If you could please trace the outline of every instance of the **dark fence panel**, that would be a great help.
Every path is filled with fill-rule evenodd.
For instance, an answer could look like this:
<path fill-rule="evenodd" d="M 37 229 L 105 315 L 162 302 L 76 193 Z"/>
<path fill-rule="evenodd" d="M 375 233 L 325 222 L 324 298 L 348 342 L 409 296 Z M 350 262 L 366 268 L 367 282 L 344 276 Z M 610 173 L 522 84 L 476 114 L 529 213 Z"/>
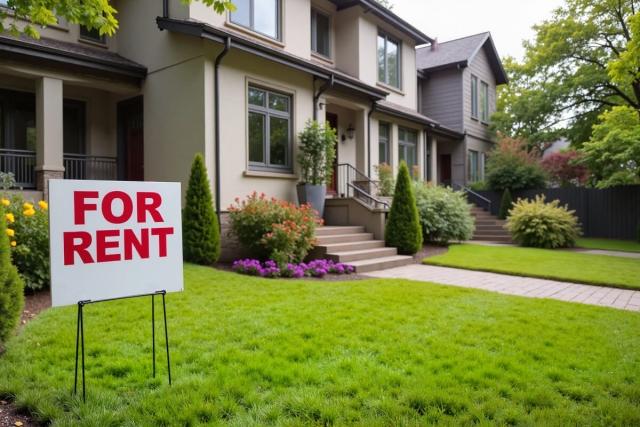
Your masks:
<path fill-rule="evenodd" d="M 638 228 L 640 224 L 640 186 L 624 186 L 605 189 L 579 188 L 556 188 L 550 189 L 517 191 L 512 194 L 514 200 L 521 198 L 533 199 L 536 195 L 545 194 L 547 201 L 559 199 L 562 205 L 567 204 L 571 210 L 575 210 L 582 226 L 584 237 L 593 237 L 627 239 L 636 239 Z M 502 194 L 494 191 L 477 191 L 483 196 L 491 200 L 491 213 L 497 216 Z"/>

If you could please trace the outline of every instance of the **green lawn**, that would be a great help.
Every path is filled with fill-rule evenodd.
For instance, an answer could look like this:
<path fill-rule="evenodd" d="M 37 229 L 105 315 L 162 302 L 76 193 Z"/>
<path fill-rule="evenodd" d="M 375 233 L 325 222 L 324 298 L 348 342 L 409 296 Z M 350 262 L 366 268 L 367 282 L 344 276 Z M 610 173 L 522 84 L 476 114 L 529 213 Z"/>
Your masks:
<path fill-rule="evenodd" d="M 558 301 L 521 298 L 480 291 L 400 280 L 330 281 L 279 281 L 246 277 L 202 267 L 186 266 L 185 293 L 167 295 L 174 382 L 169 388 L 160 356 L 158 378 L 150 378 L 150 309 L 148 300 L 131 300 L 88 306 L 85 314 L 88 398 L 86 405 L 71 396 L 74 351 L 75 307 L 48 310 L 26 326 L 22 334 L 9 342 L 7 352 L 0 360 L 0 394 L 15 396 L 17 405 L 32 410 L 40 421 L 63 425 L 136 425 L 149 426 L 214 424 L 247 425 L 282 425 L 355 424 L 366 426 L 445 424 L 602 425 L 640 425 L 640 314 Z"/>
<path fill-rule="evenodd" d="M 640 243 L 628 240 L 603 239 L 595 238 L 582 238 L 577 240 L 576 246 L 581 248 L 619 251 L 636 252 L 640 252 Z"/>
<path fill-rule="evenodd" d="M 588 254 L 558 250 L 497 246 L 488 246 L 469 244 L 451 245 L 447 253 L 423 260 L 424 264 L 452 267 L 558 280 L 599 285 L 611 286 L 630 289 L 640 289 L 640 260 L 620 257 Z"/>

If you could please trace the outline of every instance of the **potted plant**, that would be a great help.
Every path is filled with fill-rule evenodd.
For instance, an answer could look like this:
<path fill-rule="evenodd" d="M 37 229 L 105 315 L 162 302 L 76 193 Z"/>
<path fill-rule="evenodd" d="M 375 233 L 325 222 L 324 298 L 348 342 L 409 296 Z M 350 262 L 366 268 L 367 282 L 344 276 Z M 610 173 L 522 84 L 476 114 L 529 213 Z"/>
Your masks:
<path fill-rule="evenodd" d="M 304 130 L 298 136 L 301 144 L 299 149 L 298 162 L 300 166 L 301 180 L 297 187 L 298 197 L 300 204 L 308 203 L 318 212 L 320 217 L 323 217 L 326 194 L 326 184 L 331 181 L 333 173 L 333 165 L 335 157 L 335 146 L 337 139 L 335 130 L 326 121 L 323 125 L 316 121 L 308 121 Z"/>

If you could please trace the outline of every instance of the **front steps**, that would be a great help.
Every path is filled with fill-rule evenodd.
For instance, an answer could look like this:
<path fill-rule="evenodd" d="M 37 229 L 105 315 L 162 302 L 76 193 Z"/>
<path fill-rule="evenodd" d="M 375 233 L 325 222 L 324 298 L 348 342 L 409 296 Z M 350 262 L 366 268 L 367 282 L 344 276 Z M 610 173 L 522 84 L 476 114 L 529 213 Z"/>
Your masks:
<path fill-rule="evenodd" d="M 385 242 L 381 240 L 374 240 L 373 233 L 366 233 L 364 226 L 325 226 L 316 228 L 317 245 L 309 256 L 313 258 L 321 258 L 328 259 L 355 267 L 357 273 L 361 273 L 391 268 L 409 264 L 413 262 L 413 257 L 398 255 L 396 248 L 385 247 Z"/>
<path fill-rule="evenodd" d="M 474 206 L 471 210 L 472 216 L 474 216 L 475 222 L 475 231 L 472 240 L 505 243 L 512 243 L 510 235 L 503 227 L 506 221 L 499 219 L 480 207 Z"/>

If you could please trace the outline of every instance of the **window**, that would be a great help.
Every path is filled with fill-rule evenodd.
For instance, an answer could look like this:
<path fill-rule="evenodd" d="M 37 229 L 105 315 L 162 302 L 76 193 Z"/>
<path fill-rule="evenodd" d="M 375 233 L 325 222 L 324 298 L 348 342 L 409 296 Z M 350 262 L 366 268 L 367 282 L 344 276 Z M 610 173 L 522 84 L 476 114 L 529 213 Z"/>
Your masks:
<path fill-rule="evenodd" d="M 471 117 L 478 119 L 478 80 L 476 76 L 472 75 L 471 78 Z"/>
<path fill-rule="evenodd" d="M 230 20 L 234 23 L 245 27 L 274 39 L 280 39 L 280 0 L 234 0 L 234 5 L 236 6 L 236 10 L 230 13 Z"/>
<path fill-rule="evenodd" d="M 480 180 L 479 169 L 479 152 L 472 150 L 468 150 L 468 182 L 476 182 Z"/>
<path fill-rule="evenodd" d="M 312 8 L 311 13 L 311 41 L 312 51 L 329 58 L 331 55 L 330 41 L 331 25 L 330 17 L 327 15 Z"/>
<path fill-rule="evenodd" d="M 291 171 L 291 150 L 291 97 L 283 94 L 256 87 L 250 86 L 248 92 L 248 102 L 249 106 L 248 117 L 249 164 L 252 169 L 261 170 Z"/>
<path fill-rule="evenodd" d="M 481 82 L 480 101 L 480 107 L 481 119 L 484 123 L 489 121 L 489 103 L 488 84 L 484 82 Z"/>
<path fill-rule="evenodd" d="M 380 122 L 379 125 L 379 163 L 382 164 L 382 163 L 391 164 L 390 157 L 390 127 L 388 123 L 384 123 Z"/>
<path fill-rule="evenodd" d="M 106 39 L 105 35 L 100 35 L 99 30 L 95 28 L 91 29 L 81 25 L 80 28 L 80 37 L 82 40 L 86 40 L 102 44 L 106 44 Z"/>
<path fill-rule="evenodd" d="M 407 129 L 403 128 L 399 128 L 398 133 L 399 159 L 401 161 L 405 161 L 410 170 L 413 175 L 413 166 L 417 165 L 417 142 L 418 136 L 417 131 Z"/>
<path fill-rule="evenodd" d="M 400 56 L 399 43 L 385 34 L 380 33 L 378 36 L 377 57 L 378 63 L 378 81 L 400 89 Z"/>

